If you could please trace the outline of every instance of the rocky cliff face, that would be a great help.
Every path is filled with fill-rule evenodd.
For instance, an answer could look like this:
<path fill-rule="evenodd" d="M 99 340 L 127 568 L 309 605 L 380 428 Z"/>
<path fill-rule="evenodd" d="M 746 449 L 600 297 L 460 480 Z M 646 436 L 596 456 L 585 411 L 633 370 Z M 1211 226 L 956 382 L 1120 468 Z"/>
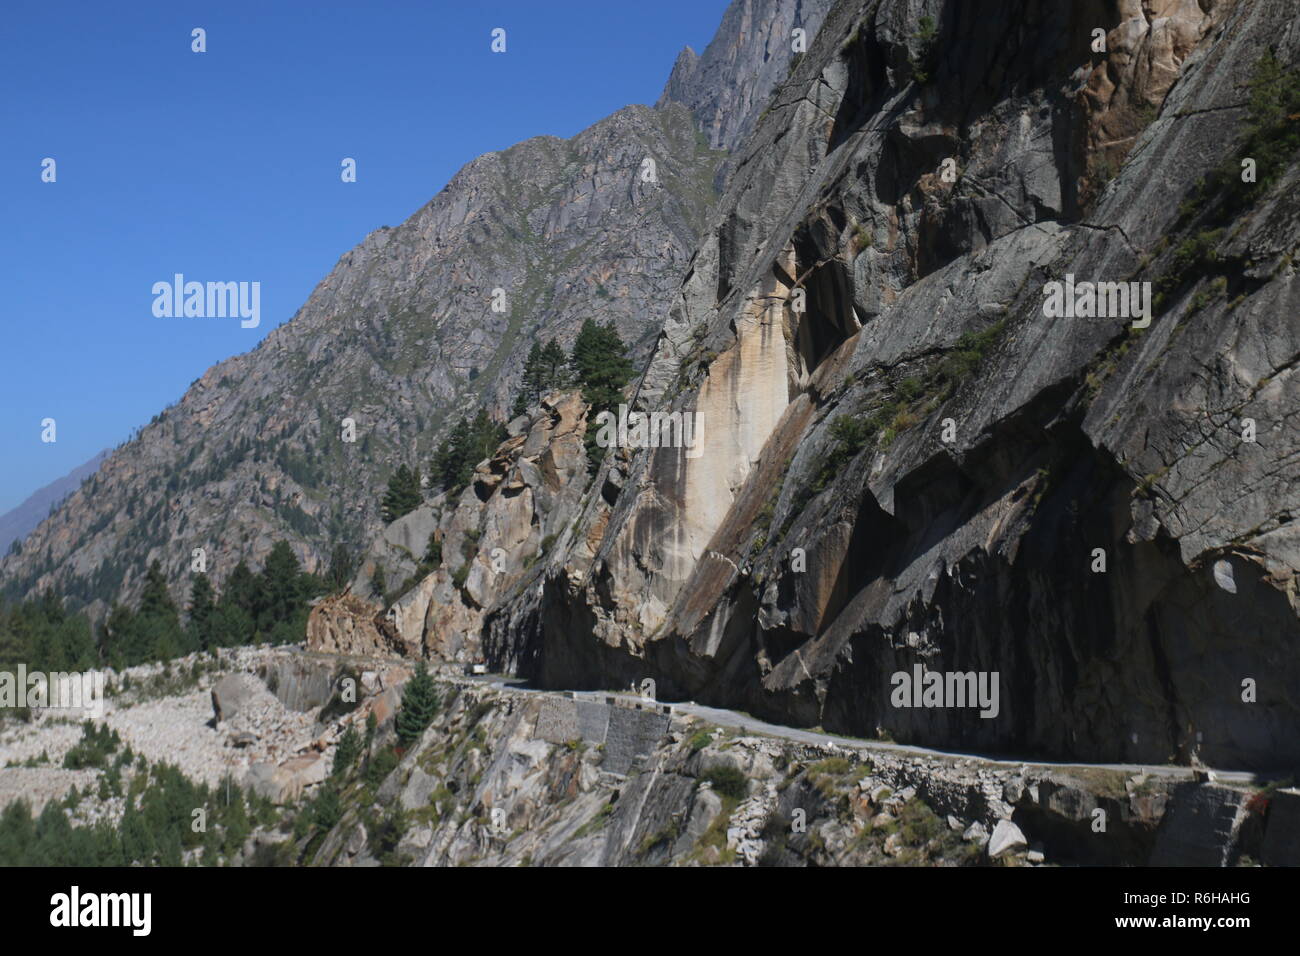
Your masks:
<path fill-rule="evenodd" d="M 326 602 L 314 610 L 309 622 L 308 645 L 312 650 L 349 654 L 431 656 L 447 661 L 474 661 L 482 655 L 480 636 L 485 611 L 505 604 L 510 597 L 534 585 L 556 540 L 573 525 L 590 479 L 584 441 L 587 407 L 576 392 L 545 397 L 533 417 L 524 416 L 511 423 L 513 434 L 492 457 L 479 464 L 469 485 L 456 495 L 443 494 L 390 525 L 371 545 L 346 598 Z M 424 560 L 432 541 L 440 556 L 432 573 Z M 384 582 L 387 601 L 373 594 L 372 583 L 377 577 Z"/>
<path fill-rule="evenodd" d="M 683 103 L 694 112 L 697 124 L 714 148 L 734 150 L 744 142 L 776 87 L 786 79 L 792 62 L 796 62 L 815 36 L 832 4 L 831 0 L 737 0 L 728 7 L 716 36 L 700 56 L 687 46 L 677 59 L 659 102 L 661 107 L 671 102 Z"/>
<path fill-rule="evenodd" d="M 724 198 L 695 254 L 635 398 L 644 411 L 700 411 L 705 422 L 702 448 L 620 449 L 608 456 L 574 523 L 557 539 L 537 582 L 484 614 L 483 644 L 490 660 L 554 687 L 611 687 L 653 676 L 663 695 L 722 703 L 782 721 L 934 745 L 1099 761 L 1197 762 L 1260 770 L 1300 762 L 1300 667 L 1291 651 L 1300 632 L 1296 354 L 1294 162 L 1230 208 L 1205 195 L 1199 181 L 1221 164 L 1240 165 L 1250 75 L 1269 48 L 1288 67 L 1297 63 L 1296 12 L 1286 3 L 1074 3 L 1068 11 L 1026 0 L 989 12 L 938 0 L 846 0 L 837 4 L 740 152 Z M 924 670 L 998 675 L 999 713 L 892 704 L 893 674 Z M 1121 311 L 1079 318 L 1046 315 L 1050 282 L 1152 282 L 1151 322 Z"/>

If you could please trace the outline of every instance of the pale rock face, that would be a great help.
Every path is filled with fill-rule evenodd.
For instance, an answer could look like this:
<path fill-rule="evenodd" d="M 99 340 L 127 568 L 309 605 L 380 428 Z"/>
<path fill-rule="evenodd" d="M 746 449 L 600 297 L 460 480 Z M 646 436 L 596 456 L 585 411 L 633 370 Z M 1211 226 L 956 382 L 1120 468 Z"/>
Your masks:
<path fill-rule="evenodd" d="M 704 420 L 705 435 L 701 458 L 686 460 L 686 524 L 691 530 L 691 558 L 696 561 L 740 489 L 787 404 L 787 381 L 785 299 L 772 291 L 757 299 L 740 319 L 737 345 L 712 363 L 700 392 L 697 408 Z"/>
<path fill-rule="evenodd" d="M 729 509 L 787 404 L 788 372 L 784 300 L 775 290 L 755 295 L 752 307 L 741 317 L 737 344 L 713 360 L 693 409 L 701 426 L 698 457 L 691 448 L 658 449 L 651 468 L 657 480 L 655 505 L 644 513 L 652 528 L 664 528 L 661 534 L 638 522 L 630 523 L 608 562 L 613 579 L 632 585 L 641 577 L 636 567 L 647 564 L 658 569 L 655 586 L 639 608 L 639 626 L 648 633 L 656 630 L 681 584 L 689 577 Z M 673 508 L 667 518 L 660 509 Z"/>
<path fill-rule="evenodd" d="M 414 588 L 391 606 L 386 613 L 385 617 L 400 638 L 404 648 L 409 654 L 420 655 L 423 644 L 423 631 L 425 618 L 436 587 L 436 580 L 432 575 L 420 581 Z"/>

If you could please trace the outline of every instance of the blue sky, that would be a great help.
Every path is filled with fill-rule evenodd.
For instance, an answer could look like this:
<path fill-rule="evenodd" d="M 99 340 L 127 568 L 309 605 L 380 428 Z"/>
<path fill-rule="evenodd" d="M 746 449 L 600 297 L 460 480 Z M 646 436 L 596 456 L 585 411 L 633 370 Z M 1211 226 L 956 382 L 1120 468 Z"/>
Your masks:
<path fill-rule="evenodd" d="M 654 103 L 682 46 L 703 50 L 721 19 L 727 0 L 447 2 L 103 2 L 66 3 L 7 0 L 0 37 L 0 254 L 4 312 L 0 372 L 0 513 L 147 422 L 215 362 L 253 347 L 270 329 L 290 318 L 339 257 L 375 228 L 400 223 L 442 188 L 459 167 L 476 156 L 539 134 L 570 136 L 629 103 Z M 197 280 L 261 282 L 261 326 L 244 330 L 237 319 L 155 319 L 151 287 L 178 272 Z M 340 182 L 342 158 L 357 160 L 357 183 Z M 41 163 L 48 156 L 57 162 L 57 183 L 41 182 Z M 41 442 L 41 419 L 57 420 L 57 442 Z M 491 30 L 505 28 L 507 52 L 491 53 Z M 191 30 L 206 29 L 207 52 L 191 52 Z"/>

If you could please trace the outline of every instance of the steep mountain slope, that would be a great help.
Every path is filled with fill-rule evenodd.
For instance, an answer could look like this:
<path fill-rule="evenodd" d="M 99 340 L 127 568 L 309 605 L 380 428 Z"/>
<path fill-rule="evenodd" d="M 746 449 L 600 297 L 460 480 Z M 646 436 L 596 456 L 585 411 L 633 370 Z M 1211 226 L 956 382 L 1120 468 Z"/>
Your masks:
<path fill-rule="evenodd" d="M 831 0 L 798 0 L 792 4 L 775 0 L 740 0 L 729 5 L 716 36 L 700 56 L 687 46 L 678 57 L 658 105 L 679 102 L 691 109 L 713 148 L 734 150 L 745 141 L 774 89 L 786 79 L 792 61 L 811 43 L 832 5 Z"/>
<path fill-rule="evenodd" d="M 86 479 L 96 471 L 110 451 L 105 449 L 86 462 L 75 468 L 66 475 L 37 490 L 16 507 L 0 516 L 0 552 L 7 553 L 15 541 L 20 541 L 48 516 L 51 508 L 59 503 L 70 494 Z"/>
<path fill-rule="evenodd" d="M 483 618 L 482 650 L 491 662 L 555 687 L 621 687 L 653 677 L 661 697 L 706 700 L 786 722 L 939 746 L 1098 761 L 1197 762 L 1255 770 L 1300 764 L 1300 665 L 1293 651 L 1300 632 L 1297 335 L 1293 257 L 1300 237 L 1296 158 L 1276 152 L 1288 120 L 1260 121 L 1252 79 L 1270 52 L 1288 69 L 1300 59 L 1299 19 L 1291 3 L 1167 2 L 1056 6 L 1020 0 L 990 12 L 939 0 L 842 0 L 754 130 L 688 273 L 634 401 L 645 411 L 699 411 L 705 422 L 702 448 L 618 449 L 546 555 Z M 897 706 L 893 676 L 917 668 L 998 678 L 1001 704 L 988 718 L 961 706 Z M 1053 283 L 1150 281 L 1151 323 L 1112 297 L 1106 317 L 1052 317 L 1046 308 Z M 1239 180 L 1246 146 L 1271 162 L 1251 183 Z M 475 560 L 487 565 L 496 542 L 485 535 Z"/>
<path fill-rule="evenodd" d="M 585 318 L 613 321 L 641 364 L 648 353 L 716 193 L 713 184 L 731 136 L 709 141 L 693 129 L 698 121 L 677 99 L 695 100 L 718 83 L 739 83 L 744 92 L 713 91 L 738 122 L 752 122 L 791 59 L 788 30 L 803 0 L 735 0 L 703 61 L 727 65 L 709 69 L 656 108 L 629 106 L 567 141 L 543 136 L 468 163 L 436 197 L 398 228 L 381 228 L 342 258 L 294 317 L 255 349 L 212 368 L 134 440 L 115 452 L 91 485 L 75 494 L 35 532 L 23 554 L 0 562 L 0 580 L 8 592 L 23 595 L 48 586 L 95 609 L 114 596 L 134 597 L 150 559 L 159 558 L 179 597 L 185 590 L 192 548 L 205 547 L 210 573 L 220 582 L 241 558 L 259 563 L 276 539 L 288 539 L 309 569 L 319 567 L 336 541 L 359 547 L 379 530 L 378 490 L 398 463 L 422 464 L 448 426 L 481 405 L 500 416 L 510 405 L 528 347 L 536 339 L 558 338 L 567 348 Z M 344 418 L 355 421 L 356 442 L 341 441 Z"/>

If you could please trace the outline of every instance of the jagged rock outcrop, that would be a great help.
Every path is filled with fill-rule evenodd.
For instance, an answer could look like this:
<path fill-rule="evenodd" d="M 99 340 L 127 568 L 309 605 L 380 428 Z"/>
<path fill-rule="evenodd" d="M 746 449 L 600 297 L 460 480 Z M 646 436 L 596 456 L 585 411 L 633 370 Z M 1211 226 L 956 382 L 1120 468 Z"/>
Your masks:
<path fill-rule="evenodd" d="M 533 585 L 550 550 L 569 532 L 589 479 L 584 439 L 587 407 L 576 391 L 546 396 L 534 416 L 511 423 L 516 430 L 491 459 L 480 462 L 468 486 L 452 497 L 445 493 L 391 525 L 372 545 L 345 600 L 324 601 L 312 611 L 309 624 L 309 648 L 357 653 L 383 653 L 386 648 L 417 657 L 424 653 L 446 660 L 478 660 L 483 611 L 503 604 L 508 596 Z M 388 592 L 386 608 L 371 591 L 377 568 Z M 437 545 L 440 566 L 431 572 L 423 561 L 431 542 Z"/>
<path fill-rule="evenodd" d="M 310 612 L 307 627 L 307 649 L 316 652 L 365 657 L 401 656 L 419 652 L 419 645 L 404 646 L 385 628 L 380 609 L 366 601 L 351 594 L 326 597 L 314 606 Z"/>
<path fill-rule="evenodd" d="M 671 102 L 682 103 L 692 110 L 698 126 L 714 148 L 734 150 L 745 141 L 775 88 L 787 77 L 791 64 L 803 54 L 796 47 L 808 47 L 832 5 L 832 0 L 736 0 L 729 5 L 717 33 L 701 55 L 687 46 L 679 55 L 659 101 L 661 107 Z"/>
<path fill-rule="evenodd" d="M 1237 166 L 1248 81 L 1266 49 L 1296 67 L 1295 10 L 1286 4 L 1217 2 L 1150 4 L 1075 3 L 1069 14 L 1026 0 L 990 12 L 936 0 L 840 1 L 740 152 L 725 197 L 696 253 L 635 399 L 644 411 L 702 411 L 704 446 L 612 453 L 588 493 L 579 527 L 547 565 L 543 589 L 519 593 L 484 617 L 488 659 L 554 687 L 610 687 L 653 676 L 662 694 L 734 706 L 778 720 L 940 746 L 1102 761 L 1181 762 L 1276 770 L 1300 764 L 1300 665 L 1290 650 L 1300 636 L 1300 541 L 1293 515 L 1299 495 L 1294 257 L 1299 235 L 1294 162 L 1233 209 L 1198 194 L 1198 180 L 1223 163 Z M 1002 696 L 996 717 L 958 708 L 893 706 L 892 675 L 913 669 L 998 674 Z M 1085 318 L 1048 317 L 1044 295 L 1068 274 L 1082 282 L 1152 282 L 1156 292 L 1149 327 L 1132 312 Z M 1102 159 L 1124 157 L 1109 183 L 1095 175 Z M 1186 269 L 1198 242 L 1213 246 L 1198 269 Z M 1095 29 L 1107 34 L 1109 54 L 1090 52 Z"/>

